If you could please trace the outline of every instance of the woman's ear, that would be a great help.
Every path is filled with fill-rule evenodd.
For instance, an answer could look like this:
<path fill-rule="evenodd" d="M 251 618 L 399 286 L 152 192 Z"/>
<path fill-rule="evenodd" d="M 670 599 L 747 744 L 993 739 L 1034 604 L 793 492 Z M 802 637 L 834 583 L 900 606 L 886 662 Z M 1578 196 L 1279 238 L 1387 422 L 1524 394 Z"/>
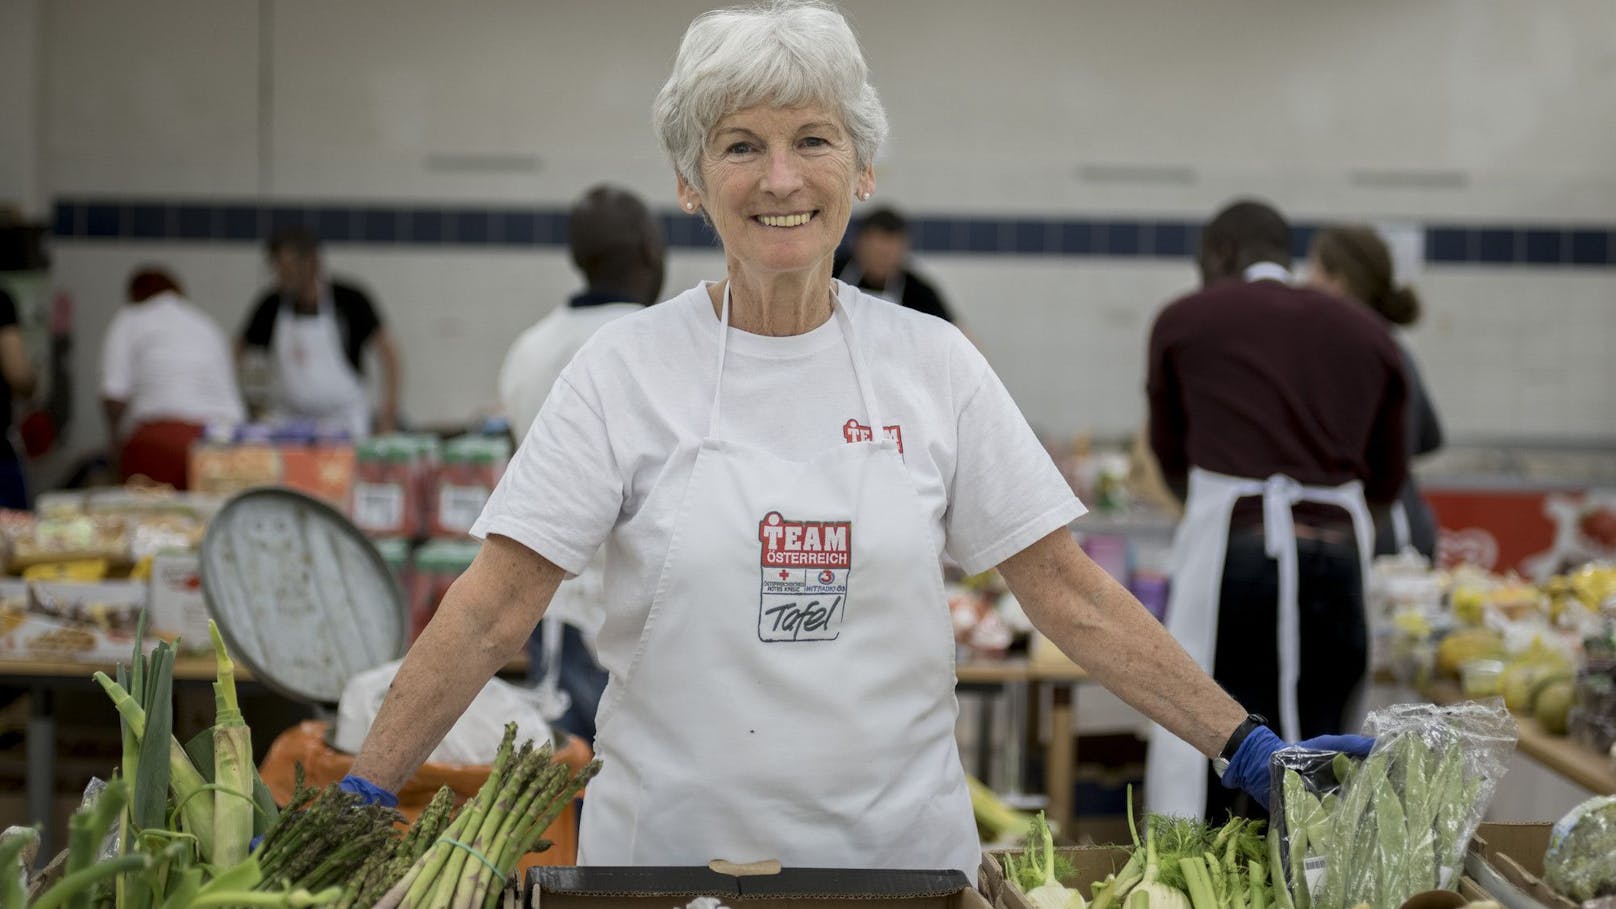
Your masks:
<path fill-rule="evenodd" d="M 685 178 L 682 174 L 677 174 L 676 179 L 676 189 L 681 208 L 687 213 L 693 213 L 699 209 L 701 205 L 700 196 L 695 189 Z"/>
<path fill-rule="evenodd" d="M 864 168 L 855 184 L 855 194 L 860 200 L 865 200 L 875 193 L 876 181 L 873 163 Z"/>

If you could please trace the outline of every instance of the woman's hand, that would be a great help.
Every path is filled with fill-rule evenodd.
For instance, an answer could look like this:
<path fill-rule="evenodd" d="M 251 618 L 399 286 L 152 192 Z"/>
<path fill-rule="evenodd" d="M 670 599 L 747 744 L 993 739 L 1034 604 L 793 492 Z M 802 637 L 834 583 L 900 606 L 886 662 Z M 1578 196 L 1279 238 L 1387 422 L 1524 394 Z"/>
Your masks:
<path fill-rule="evenodd" d="M 1337 751 L 1358 757 L 1367 756 L 1374 743 L 1374 738 L 1360 735 L 1328 735 L 1302 741 L 1292 746 L 1266 726 L 1259 726 L 1247 735 L 1235 752 L 1221 778 L 1222 785 L 1228 789 L 1245 792 L 1265 808 L 1269 808 L 1270 776 L 1271 759 L 1276 752 L 1291 747 L 1321 751 Z"/>

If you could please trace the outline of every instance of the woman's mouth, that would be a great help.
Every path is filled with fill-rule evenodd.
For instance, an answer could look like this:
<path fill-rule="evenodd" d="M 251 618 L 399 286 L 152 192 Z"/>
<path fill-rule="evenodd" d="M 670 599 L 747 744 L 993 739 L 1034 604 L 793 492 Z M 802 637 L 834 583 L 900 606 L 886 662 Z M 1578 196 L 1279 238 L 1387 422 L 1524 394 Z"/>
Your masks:
<path fill-rule="evenodd" d="M 754 216 L 756 220 L 765 226 L 779 228 L 792 228 L 804 225 L 817 215 L 818 211 L 810 211 L 788 214 Z"/>

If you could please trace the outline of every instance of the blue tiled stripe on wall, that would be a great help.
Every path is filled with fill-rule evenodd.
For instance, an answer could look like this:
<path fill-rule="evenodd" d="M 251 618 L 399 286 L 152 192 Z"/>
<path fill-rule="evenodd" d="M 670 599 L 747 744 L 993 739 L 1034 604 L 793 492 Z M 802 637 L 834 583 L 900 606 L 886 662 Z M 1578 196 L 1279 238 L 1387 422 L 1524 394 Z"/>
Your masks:
<path fill-rule="evenodd" d="M 493 207 L 271 202 L 244 200 L 166 202 L 147 199 L 60 199 L 54 207 L 53 232 L 60 239 L 257 243 L 282 226 L 302 224 L 310 228 L 327 243 L 410 246 L 507 247 L 564 246 L 567 240 L 566 211 L 558 208 L 534 209 Z M 1198 221 L 1139 218 L 1009 218 L 918 216 L 911 221 L 911 242 L 919 252 L 1182 259 L 1194 254 L 1201 225 Z M 1425 227 L 1425 259 L 1428 263 L 1553 266 L 1616 266 L 1616 225 L 1558 225 L 1430 224 Z M 717 240 L 702 219 L 671 211 L 658 216 L 671 247 L 711 249 Z M 1317 223 L 1294 224 L 1294 254 L 1303 256 Z"/>

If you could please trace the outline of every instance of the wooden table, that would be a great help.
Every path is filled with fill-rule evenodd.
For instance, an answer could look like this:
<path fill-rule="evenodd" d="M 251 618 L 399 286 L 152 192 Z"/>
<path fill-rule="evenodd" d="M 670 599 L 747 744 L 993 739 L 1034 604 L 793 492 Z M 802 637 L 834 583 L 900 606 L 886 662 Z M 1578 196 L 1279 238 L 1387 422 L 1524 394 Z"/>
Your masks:
<path fill-rule="evenodd" d="M 1560 776 L 1599 795 L 1616 795 L 1616 761 L 1565 737 L 1548 734 L 1536 719 L 1516 715 L 1519 733 L 1518 750 Z M 1466 699 L 1456 683 L 1441 681 L 1426 686 L 1419 693 L 1434 703 L 1446 705 Z"/>
<path fill-rule="evenodd" d="M 26 733 L 26 803 L 30 821 L 41 824 L 41 854 L 50 855 L 54 852 L 55 838 L 60 832 L 52 829 L 52 800 L 56 785 L 57 729 L 55 707 L 56 693 L 70 689 L 99 690 L 91 676 L 99 670 L 114 675 L 115 665 L 89 662 L 2 659 L 0 663 L 0 684 L 24 688 L 28 691 L 30 710 Z M 213 656 L 183 656 L 175 660 L 173 677 L 177 689 L 210 683 L 217 677 Z M 246 668 L 237 663 L 235 671 L 238 683 L 250 688 L 258 685 Z M 117 715 L 108 710 L 109 722 Z"/>
<path fill-rule="evenodd" d="M 57 692 L 71 689 L 100 690 L 91 677 L 98 670 L 113 676 L 115 666 L 90 662 L 21 660 L 0 659 L 0 684 L 27 689 L 29 695 L 30 711 L 26 732 L 26 802 L 30 821 L 41 823 L 41 854 L 52 854 L 53 837 L 60 832 L 52 830 L 52 800 L 56 784 L 57 732 L 55 702 Z M 212 683 L 216 677 L 215 661 L 211 655 L 189 655 L 176 658 L 172 669 L 176 692 Z M 263 691 L 263 686 L 240 661 L 235 662 L 235 680 L 248 691 Z M 501 672 L 505 675 L 525 675 L 527 664 L 525 657 L 510 664 Z M 109 703 L 109 722 L 115 717 Z"/>
<path fill-rule="evenodd" d="M 1024 724 L 1031 698 L 1047 685 L 1051 689 L 1050 736 L 1043 749 L 1047 818 L 1063 830 L 1070 831 L 1075 755 L 1075 684 L 1088 679 L 1086 671 L 1057 654 L 1045 657 L 1041 652 L 1036 659 L 975 660 L 958 664 L 956 668 L 957 683 L 963 687 L 996 687 L 1021 694 L 1020 700 L 1019 723 Z M 984 756 L 992 746 L 985 730 L 978 735 L 979 765 L 985 766 Z"/>

